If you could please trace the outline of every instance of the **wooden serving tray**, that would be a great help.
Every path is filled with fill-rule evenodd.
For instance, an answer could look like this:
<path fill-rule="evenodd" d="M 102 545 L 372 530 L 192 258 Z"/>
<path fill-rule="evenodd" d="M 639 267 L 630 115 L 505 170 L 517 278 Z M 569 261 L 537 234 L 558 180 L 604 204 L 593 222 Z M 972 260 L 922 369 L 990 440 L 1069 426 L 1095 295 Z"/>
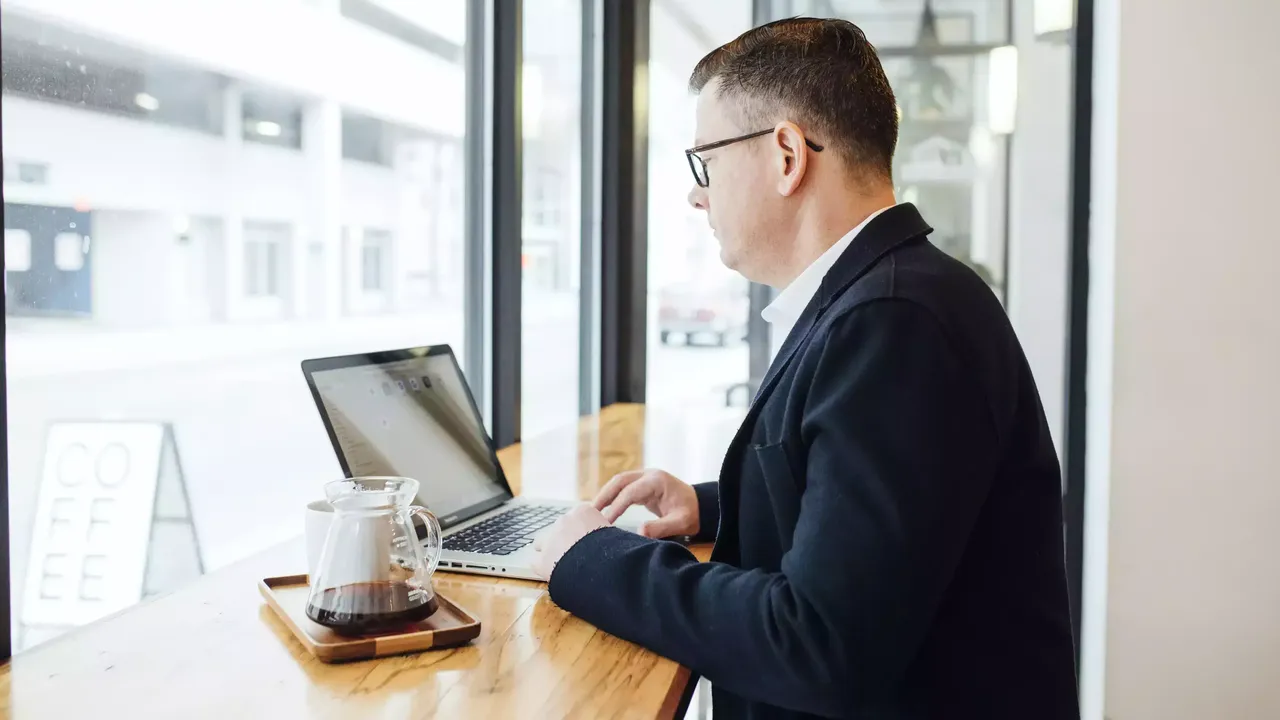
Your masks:
<path fill-rule="evenodd" d="M 324 662 L 339 662 L 366 659 L 414 652 L 463 644 L 479 636 L 481 621 L 437 591 L 439 609 L 430 617 L 399 632 L 358 637 L 343 636 L 309 619 L 304 612 L 309 594 L 308 575 L 298 575 L 266 578 L 260 581 L 259 588 L 267 603 L 300 643 L 315 657 Z"/>

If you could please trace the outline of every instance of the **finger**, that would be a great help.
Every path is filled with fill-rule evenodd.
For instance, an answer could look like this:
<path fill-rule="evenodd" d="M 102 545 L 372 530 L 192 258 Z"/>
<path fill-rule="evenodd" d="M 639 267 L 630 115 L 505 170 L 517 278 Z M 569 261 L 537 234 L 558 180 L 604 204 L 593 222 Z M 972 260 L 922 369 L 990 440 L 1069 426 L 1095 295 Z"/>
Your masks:
<path fill-rule="evenodd" d="M 657 539 L 687 534 L 689 523 L 684 513 L 675 512 L 666 516 L 651 520 L 643 524 L 639 533 L 644 537 Z"/>
<path fill-rule="evenodd" d="M 604 510 L 618 495 L 625 488 L 644 475 L 644 470 L 634 470 L 616 474 L 599 492 L 591 504 L 598 510 Z"/>
<path fill-rule="evenodd" d="M 611 524 L 615 522 L 631 505 L 641 502 L 644 495 L 647 491 L 647 485 L 642 481 L 636 481 L 626 486 L 603 512 L 605 519 Z"/>
<path fill-rule="evenodd" d="M 545 534 L 544 533 L 540 533 L 535 536 L 532 545 L 533 550 L 539 554 L 543 550 Z"/>

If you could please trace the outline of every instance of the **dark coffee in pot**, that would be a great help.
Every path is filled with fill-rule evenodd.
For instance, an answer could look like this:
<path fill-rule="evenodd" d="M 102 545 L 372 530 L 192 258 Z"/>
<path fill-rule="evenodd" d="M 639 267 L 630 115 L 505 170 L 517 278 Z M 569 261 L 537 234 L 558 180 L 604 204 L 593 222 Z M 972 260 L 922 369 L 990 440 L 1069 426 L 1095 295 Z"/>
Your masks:
<path fill-rule="evenodd" d="M 402 628 L 406 625 L 422 621 L 434 614 L 438 608 L 438 602 L 433 594 L 404 582 L 384 581 L 350 584 L 326 589 L 315 595 L 306 608 L 306 616 L 317 623 L 331 628 L 336 632 L 347 635 L 360 635 L 378 633 Z"/>

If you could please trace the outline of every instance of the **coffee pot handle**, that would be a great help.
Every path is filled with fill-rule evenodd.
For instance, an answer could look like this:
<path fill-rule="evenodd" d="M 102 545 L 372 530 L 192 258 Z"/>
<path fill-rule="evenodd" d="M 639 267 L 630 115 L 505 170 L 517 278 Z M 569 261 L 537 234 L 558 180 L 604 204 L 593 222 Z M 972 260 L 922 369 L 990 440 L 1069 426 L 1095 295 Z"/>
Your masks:
<path fill-rule="evenodd" d="M 422 540 L 423 547 L 428 553 L 426 573 L 429 577 L 433 575 L 437 568 L 442 552 L 442 530 L 436 517 L 432 512 L 421 506 L 413 506 L 408 509 L 415 516 L 420 518 L 426 530 L 426 538 Z"/>

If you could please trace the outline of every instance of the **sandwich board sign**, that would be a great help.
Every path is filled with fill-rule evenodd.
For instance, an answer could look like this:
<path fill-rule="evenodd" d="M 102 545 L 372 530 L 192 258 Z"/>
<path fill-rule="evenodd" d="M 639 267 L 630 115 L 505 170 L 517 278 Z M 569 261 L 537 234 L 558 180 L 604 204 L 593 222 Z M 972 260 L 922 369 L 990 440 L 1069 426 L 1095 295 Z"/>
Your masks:
<path fill-rule="evenodd" d="M 165 422 L 93 422 L 61 422 L 51 425 L 47 435 L 19 628 L 23 647 L 130 607 L 149 596 L 168 589 L 204 572 L 172 428 Z"/>

